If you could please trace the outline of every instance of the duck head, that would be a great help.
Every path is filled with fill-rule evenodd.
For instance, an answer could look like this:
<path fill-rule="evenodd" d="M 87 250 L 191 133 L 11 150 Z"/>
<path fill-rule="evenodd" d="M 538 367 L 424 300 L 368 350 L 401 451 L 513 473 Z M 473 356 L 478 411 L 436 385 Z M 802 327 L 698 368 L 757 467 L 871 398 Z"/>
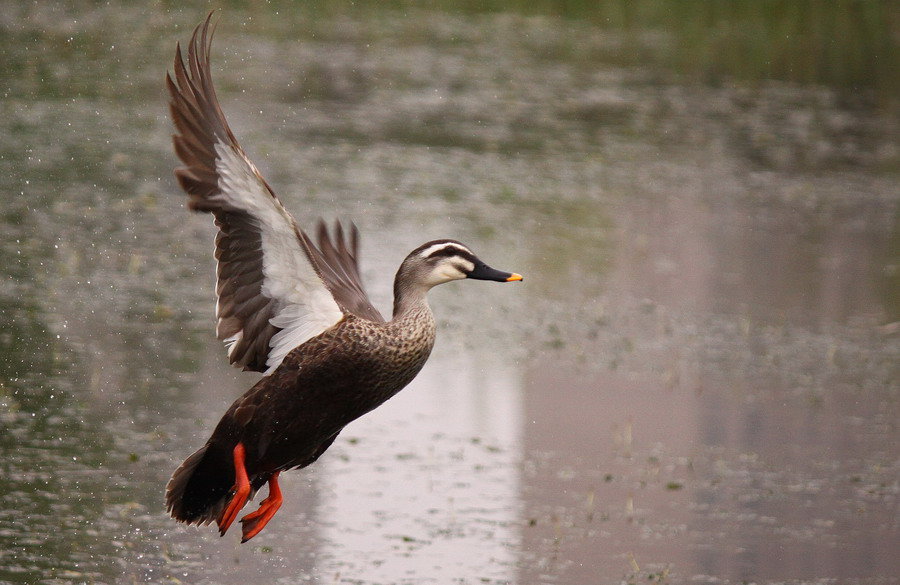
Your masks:
<path fill-rule="evenodd" d="M 394 284 L 395 300 L 395 315 L 406 305 L 404 301 L 411 297 L 424 297 L 425 293 L 434 286 L 455 280 L 470 279 L 503 282 L 522 281 L 523 277 L 519 274 L 497 270 L 489 266 L 478 258 L 467 246 L 455 240 L 447 239 L 439 239 L 423 244 L 411 252 L 402 263 L 397 273 Z"/>

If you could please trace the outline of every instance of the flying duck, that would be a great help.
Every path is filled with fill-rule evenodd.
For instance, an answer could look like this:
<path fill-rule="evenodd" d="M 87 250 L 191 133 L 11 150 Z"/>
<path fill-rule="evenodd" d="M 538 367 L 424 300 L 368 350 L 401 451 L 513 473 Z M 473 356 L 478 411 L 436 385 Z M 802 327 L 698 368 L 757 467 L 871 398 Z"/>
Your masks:
<path fill-rule="evenodd" d="M 455 280 L 472 279 L 506 282 L 523 280 L 520 275 L 490 268 L 465 245 L 453 239 L 430 240 L 415 249 L 404 259 L 395 276 L 393 314 L 387 321 L 372 304 L 361 282 L 358 260 L 358 231 L 355 225 L 346 230 L 338 221 L 330 231 L 320 219 L 315 240 L 299 227 L 239 145 L 218 103 L 210 72 L 211 14 L 194 31 L 184 61 L 180 44 L 176 48 L 173 77 L 167 72 L 171 116 L 175 126 L 174 149 L 183 164 L 174 173 L 188 197 L 189 210 L 212 213 L 218 230 L 215 240 L 217 337 L 225 341 L 231 365 L 265 375 L 228 408 L 204 446 L 187 458 L 175 471 L 166 488 L 166 508 L 175 520 L 189 524 L 216 523 L 223 536 L 251 496 L 266 483 L 270 491 L 257 510 L 242 517 L 242 543 L 259 534 L 283 502 L 277 478 L 282 471 L 309 466 L 327 450 L 344 426 L 382 404 L 408 384 L 422 368 L 435 342 L 435 322 L 425 296 L 433 286 Z"/>

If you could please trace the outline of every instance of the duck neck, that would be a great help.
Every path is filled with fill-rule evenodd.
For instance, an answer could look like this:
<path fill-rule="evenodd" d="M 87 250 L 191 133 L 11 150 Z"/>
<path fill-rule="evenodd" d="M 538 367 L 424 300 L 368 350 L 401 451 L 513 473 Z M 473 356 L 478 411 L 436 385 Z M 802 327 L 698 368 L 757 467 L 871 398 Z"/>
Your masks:
<path fill-rule="evenodd" d="M 398 277 L 394 284 L 394 296 L 393 315 L 392 319 L 396 321 L 420 312 L 430 312 L 430 308 L 427 302 L 426 294 L 429 288 L 419 285 L 403 284 Z"/>

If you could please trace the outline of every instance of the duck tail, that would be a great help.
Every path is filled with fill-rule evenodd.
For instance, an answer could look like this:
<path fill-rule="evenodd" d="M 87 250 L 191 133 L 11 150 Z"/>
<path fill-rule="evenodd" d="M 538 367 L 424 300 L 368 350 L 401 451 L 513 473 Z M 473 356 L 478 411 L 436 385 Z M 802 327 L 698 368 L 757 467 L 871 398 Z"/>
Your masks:
<path fill-rule="evenodd" d="M 233 467 L 229 458 L 207 444 L 187 458 L 176 470 L 167 484 L 166 493 L 166 504 L 168 513 L 176 520 L 188 524 L 205 525 L 218 519 L 222 512 L 234 481 Z"/>

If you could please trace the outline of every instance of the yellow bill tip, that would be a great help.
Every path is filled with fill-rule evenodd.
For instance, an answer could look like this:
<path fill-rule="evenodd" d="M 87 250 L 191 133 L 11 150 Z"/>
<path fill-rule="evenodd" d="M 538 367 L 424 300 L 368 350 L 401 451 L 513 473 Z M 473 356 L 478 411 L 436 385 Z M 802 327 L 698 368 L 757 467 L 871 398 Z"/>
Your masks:
<path fill-rule="evenodd" d="M 518 281 L 522 281 L 523 277 L 519 274 L 515 273 L 512 273 L 506 280 L 508 282 Z"/>

